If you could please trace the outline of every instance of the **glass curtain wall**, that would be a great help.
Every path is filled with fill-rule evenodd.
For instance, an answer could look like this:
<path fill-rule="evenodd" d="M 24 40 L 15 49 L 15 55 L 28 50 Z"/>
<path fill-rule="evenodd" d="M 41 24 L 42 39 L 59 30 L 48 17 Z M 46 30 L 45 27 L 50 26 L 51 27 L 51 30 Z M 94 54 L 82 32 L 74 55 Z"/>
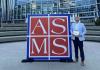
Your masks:
<path fill-rule="evenodd" d="M 97 4 L 98 12 L 99 18 L 100 16 L 100 0 L 97 0 Z"/>
<path fill-rule="evenodd" d="M 0 2 L 1 5 L 0 5 L 2 9 L 1 8 L 2 11 L 1 12 L 2 14 L 1 15 L 3 16 L 1 17 L 3 22 L 7 22 L 7 23 L 12 21 L 13 17 L 13 12 L 15 4 L 15 1 L 17 0 L 0 0 L 1 4 Z"/>
<path fill-rule="evenodd" d="M 1 19 L 2 15 L 2 11 L 1 4 L 1 0 L 0 1 L 0 27 L 1 25 L 2 20 L 1 22 L 2 17 Z"/>
<path fill-rule="evenodd" d="M 90 23 L 94 22 L 97 15 L 96 4 L 96 0 L 79 0 L 77 1 L 76 2 L 76 12 L 78 15 L 79 16 L 80 16 L 82 22 L 86 23 Z"/>
<path fill-rule="evenodd" d="M 15 11 L 15 17 L 13 18 L 18 19 L 25 19 L 27 16 L 27 14 L 52 14 L 53 13 L 54 14 L 67 13 L 69 12 L 69 7 L 70 7 L 68 3 L 70 1 L 68 0 L 30 0 L 26 2 L 27 3 L 23 2 L 21 3 L 20 1 L 19 4 L 16 5 L 15 9 L 14 13 Z"/>
<path fill-rule="evenodd" d="M 96 0 L 28 0 L 25 2 L 20 2 L 15 6 L 14 13 L 14 19 L 24 19 L 26 18 L 28 14 L 53 14 L 51 13 L 55 14 L 59 14 L 63 13 L 63 14 L 68 13 L 72 14 L 71 15 L 72 18 L 74 14 L 74 16 L 76 15 L 80 16 L 82 22 L 89 23 L 94 22 L 96 17 L 98 17 L 98 13 L 100 16 L 100 11 L 99 13 L 100 9 L 99 8 L 100 4 L 99 2 L 100 0 L 97 0 L 98 3 L 96 3 Z"/>

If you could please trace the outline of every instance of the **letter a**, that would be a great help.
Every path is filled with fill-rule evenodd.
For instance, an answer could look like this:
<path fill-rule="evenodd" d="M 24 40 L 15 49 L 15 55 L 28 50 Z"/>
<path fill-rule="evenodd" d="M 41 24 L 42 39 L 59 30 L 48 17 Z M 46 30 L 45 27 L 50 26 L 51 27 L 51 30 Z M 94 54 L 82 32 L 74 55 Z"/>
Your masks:
<path fill-rule="evenodd" d="M 44 34 L 48 34 L 47 33 L 45 29 L 41 20 L 39 19 L 37 22 L 37 23 L 32 32 L 33 35 L 35 30 L 37 27 L 43 28 L 42 29 Z M 41 26 L 38 25 L 39 23 L 40 25 Z"/>

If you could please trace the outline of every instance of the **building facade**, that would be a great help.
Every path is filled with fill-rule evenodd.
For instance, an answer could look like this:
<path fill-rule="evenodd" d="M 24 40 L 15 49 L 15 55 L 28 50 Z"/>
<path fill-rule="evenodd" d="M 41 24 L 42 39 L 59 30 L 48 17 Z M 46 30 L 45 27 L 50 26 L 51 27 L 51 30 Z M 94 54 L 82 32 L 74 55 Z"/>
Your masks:
<path fill-rule="evenodd" d="M 100 16 L 100 0 L 97 0 L 97 7 L 99 18 Z"/>
<path fill-rule="evenodd" d="M 17 0 L 1 0 L 1 4 L 2 12 L 2 21 L 6 21 L 4 22 L 8 21 L 6 22 L 12 21 L 13 17 L 13 10 L 15 5 L 15 1 Z"/>
<path fill-rule="evenodd" d="M 29 0 L 26 2 L 19 1 L 15 7 L 15 18 L 18 19 L 25 19 L 26 18 L 28 14 L 59 14 L 64 13 L 62 14 L 69 13 L 70 13 L 70 9 L 69 11 L 71 5 L 72 6 L 74 5 L 70 2 L 73 2 L 73 0 Z"/>
<path fill-rule="evenodd" d="M 2 19 L 7 21 L 8 20 L 25 20 L 25 18 L 26 18 L 28 14 L 61 14 L 61 13 L 63 14 L 70 13 L 72 18 L 71 20 L 73 21 L 73 18 L 76 16 L 80 16 L 82 22 L 89 23 L 94 22 L 99 16 L 100 18 L 100 0 L 22 0 L 24 1 L 20 0 L 1 0 L 2 4 L 1 6 L 3 7 L 2 12 Z"/>
<path fill-rule="evenodd" d="M 1 0 L 0 1 L 0 25 L 2 21 L 1 22 L 2 13 L 1 2 Z"/>
<path fill-rule="evenodd" d="M 78 16 L 80 16 L 82 22 L 88 23 L 92 23 L 93 22 L 99 17 L 98 13 L 97 2 L 96 0 L 77 0 L 76 3 L 75 12 L 76 12 Z"/>

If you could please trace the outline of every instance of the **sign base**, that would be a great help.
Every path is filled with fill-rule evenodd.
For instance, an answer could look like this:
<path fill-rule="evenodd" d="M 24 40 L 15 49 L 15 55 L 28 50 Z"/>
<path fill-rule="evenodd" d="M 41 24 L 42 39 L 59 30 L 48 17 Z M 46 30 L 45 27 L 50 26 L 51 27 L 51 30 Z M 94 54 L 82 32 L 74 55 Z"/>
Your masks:
<path fill-rule="evenodd" d="M 39 60 L 35 60 L 31 58 L 28 59 L 24 59 L 21 61 L 22 63 L 31 62 L 56 62 L 60 61 L 61 62 L 74 62 L 73 59 L 68 59 L 70 58 L 66 59 L 63 58 L 59 60 L 41 60 L 43 61 Z"/>
<path fill-rule="evenodd" d="M 35 61 L 31 58 L 27 58 L 29 59 L 24 59 L 20 62 L 24 63 L 29 62 L 33 62 Z"/>
<path fill-rule="evenodd" d="M 73 59 L 68 59 L 70 58 L 65 59 L 64 58 L 60 59 L 60 62 L 74 62 Z"/>

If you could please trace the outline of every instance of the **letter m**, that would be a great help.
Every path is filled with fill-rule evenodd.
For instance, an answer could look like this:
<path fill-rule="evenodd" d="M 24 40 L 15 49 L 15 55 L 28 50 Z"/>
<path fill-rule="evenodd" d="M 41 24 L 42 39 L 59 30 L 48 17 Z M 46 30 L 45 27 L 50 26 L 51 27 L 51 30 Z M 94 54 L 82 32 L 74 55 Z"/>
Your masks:
<path fill-rule="evenodd" d="M 35 39 L 33 37 L 32 42 L 32 51 L 33 55 L 35 53 L 34 50 L 35 49 L 36 50 L 38 54 L 42 51 L 43 51 L 43 54 L 47 54 L 46 42 L 46 38 L 45 37 L 41 45 L 38 45 Z M 42 49 L 43 47 L 44 51 Z M 38 43 L 40 43 L 39 41 Z"/>

